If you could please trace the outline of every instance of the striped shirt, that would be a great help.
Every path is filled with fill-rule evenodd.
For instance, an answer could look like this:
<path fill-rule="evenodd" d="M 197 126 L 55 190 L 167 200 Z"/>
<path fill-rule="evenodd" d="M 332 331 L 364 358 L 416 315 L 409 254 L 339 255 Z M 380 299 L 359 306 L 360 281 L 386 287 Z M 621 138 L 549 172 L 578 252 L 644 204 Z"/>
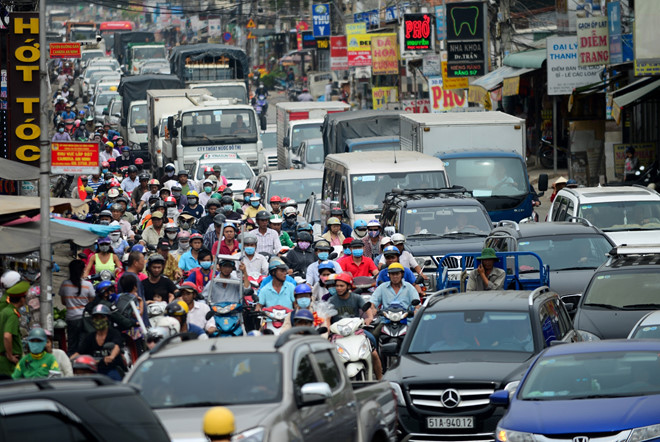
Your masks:
<path fill-rule="evenodd" d="M 66 308 L 66 320 L 73 320 L 82 319 L 83 312 L 84 308 L 89 302 L 95 298 L 95 291 L 93 285 L 88 281 L 82 281 L 82 284 L 80 294 L 78 294 L 78 289 L 69 279 L 63 282 L 60 288 L 59 293 Z"/>

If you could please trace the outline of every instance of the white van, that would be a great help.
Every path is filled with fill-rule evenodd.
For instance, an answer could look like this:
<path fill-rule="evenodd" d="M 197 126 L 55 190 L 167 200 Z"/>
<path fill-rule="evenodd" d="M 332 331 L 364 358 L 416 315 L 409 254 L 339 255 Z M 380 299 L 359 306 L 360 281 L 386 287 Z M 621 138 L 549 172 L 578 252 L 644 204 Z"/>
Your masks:
<path fill-rule="evenodd" d="M 443 160 L 419 152 L 398 150 L 389 152 L 383 151 L 345 153 L 328 155 L 325 160 L 322 194 L 321 218 L 324 229 L 332 201 L 337 201 L 344 210 L 347 221 L 352 226 L 357 219 L 371 220 L 380 216 L 385 194 L 393 189 L 420 189 L 449 187 Z"/>

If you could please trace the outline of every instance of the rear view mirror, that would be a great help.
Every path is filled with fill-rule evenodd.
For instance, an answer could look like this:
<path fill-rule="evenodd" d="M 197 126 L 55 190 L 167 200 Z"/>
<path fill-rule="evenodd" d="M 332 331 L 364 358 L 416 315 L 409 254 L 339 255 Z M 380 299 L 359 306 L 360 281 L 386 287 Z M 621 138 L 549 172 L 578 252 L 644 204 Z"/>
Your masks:
<path fill-rule="evenodd" d="M 544 192 L 549 189 L 548 188 L 548 175 L 546 174 L 541 174 L 540 176 L 539 174 L 538 186 L 538 190 Z"/>
<path fill-rule="evenodd" d="M 505 390 L 499 390 L 490 395 L 489 399 L 491 404 L 497 406 L 509 406 L 509 392 Z"/>
<path fill-rule="evenodd" d="M 288 136 L 285 136 L 283 139 L 283 146 L 287 148 L 291 147 L 290 146 L 290 140 Z"/>
<path fill-rule="evenodd" d="M 174 118 L 172 117 L 168 117 L 167 120 L 167 128 L 170 133 L 171 133 L 174 128 Z"/>
<path fill-rule="evenodd" d="M 301 401 L 303 405 L 313 405 L 317 404 L 322 403 L 327 399 L 331 398 L 332 395 L 330 387 L 327 383 L 323 382 L 316 382 L 314 383 L 308 383 L 303 385 L 300 391 Z"/>

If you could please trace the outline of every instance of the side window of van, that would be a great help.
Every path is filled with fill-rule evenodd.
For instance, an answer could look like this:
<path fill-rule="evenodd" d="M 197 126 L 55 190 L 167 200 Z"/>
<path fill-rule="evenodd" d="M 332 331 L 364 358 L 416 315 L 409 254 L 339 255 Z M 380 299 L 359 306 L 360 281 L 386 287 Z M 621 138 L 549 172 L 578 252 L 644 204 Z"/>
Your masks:
<path fill-rule="evenodd" d="M 334 179 L 333 182 L 333 187 L 332 200 L 337 201 L 339 200 L 339 197 L 341 190 L 342 177 L 340 173 L 335 173 Z"/>

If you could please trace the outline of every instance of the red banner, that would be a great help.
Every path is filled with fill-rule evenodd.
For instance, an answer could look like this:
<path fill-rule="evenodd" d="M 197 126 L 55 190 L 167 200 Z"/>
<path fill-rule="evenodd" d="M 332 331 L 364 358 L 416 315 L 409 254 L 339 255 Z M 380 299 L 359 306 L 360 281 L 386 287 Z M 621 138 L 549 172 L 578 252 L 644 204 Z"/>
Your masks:
<path fill-rule="evenodd" d="M 51 59 L 56 58 L 81 58 L 81 46 L 80 42 L 70 42 L 58 43 L 54 42 L 49 44 L 50 57 Z"/>
<path fill-rule="evenodd" d="M 346 36 L 330 36 L 331 43 L 330 48 L 330 62 L 331 70 L 348 70 L 349 68 L 348 62 L 347 41 Z"/>
<path fill-rule="evenodd" d="M 74 142 L 51 142 L 51 173 L 56 174 L 92 174 L 99 173 L 99 147 L 98 143 Z"/>

